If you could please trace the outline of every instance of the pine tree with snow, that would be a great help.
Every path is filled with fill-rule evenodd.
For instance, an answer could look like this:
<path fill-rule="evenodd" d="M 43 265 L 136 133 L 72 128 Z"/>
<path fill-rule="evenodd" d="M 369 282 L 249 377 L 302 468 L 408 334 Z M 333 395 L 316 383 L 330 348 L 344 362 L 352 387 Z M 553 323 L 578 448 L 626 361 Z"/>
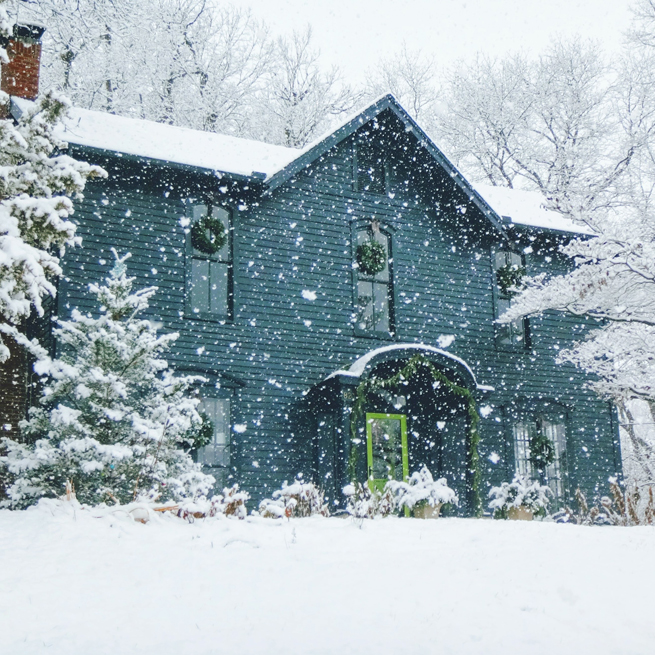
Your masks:
<path fill-rule="evenodd" d="M 153 322 L 138 317 L 148 306 L 155 287 L 132 291 L 134 279 L 126 276 L 126 256 L 119 258 L 116 254 L 116 263 L 104 286 L 89 285 L 101 305 L 98 318 L 73 310 L 71 320 L 61 322 L 55 332 L 62 347 L 62 356 L 56 360 L 43 359 L 35 365 L 36 372 L 47 377 L 40 405 L 30 410 L 29 419 L 20 425 L 26 444 L 5 438 L 3 444 L 7 454 L 0 461 L 9 474 L 6 505 L 16 508 L 28 506 L 42 497 L 60 497 L 68 480 L 73 483 L 79 502 L 91 504 L 110 501 L 123 503 L 147 496 L 167 501 L 209 492 L 215 482 L 212 477 L 203 474 L 185 449 L 202 430 L 202 419 L 197 411 L 198 400 L 190 396 L 189 387 L 199 378 L 174 376 L 162 356 L 178 335 L 174 333 L 159 336 Z"/>
<path fill-rule="evenodd" d="M 0 255 L 0 363 L 9 358 L 9 350 L 1 339 L 4 333 L 27 345 L 16 326 L 34 310 L 43 314 L 42 298 L 56 295 L 53 279 L 61 274 L 58 256 L 66 246 L 74 245 L 80 240 L 75 237 L 75 226 L 69 219 L 73 211 L 72 198 L 79 197 L 88 178 L 107 175 L 101 168 L 77 161 L 69 156 L 57 153 L 67 145 L 56 137 L 56 128 L 67 112 L 69 101 L 47 93 L 27 108 L 16 123 L 12 119 L 0 120 Z M 0 38 L 8 38 L 14 28 L 1 1 L 0 4 Z M 0 92 L 0 105 L 7 107 L 10 99 L 4 92 Z M 8 63 L 6 51 L 0 47 L 0 61 Z"/>

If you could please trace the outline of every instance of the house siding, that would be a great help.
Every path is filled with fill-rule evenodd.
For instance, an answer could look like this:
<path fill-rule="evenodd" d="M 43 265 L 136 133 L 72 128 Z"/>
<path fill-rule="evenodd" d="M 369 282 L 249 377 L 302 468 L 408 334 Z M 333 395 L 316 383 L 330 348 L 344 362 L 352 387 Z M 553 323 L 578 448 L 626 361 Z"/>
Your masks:
<path fill-rule="evenodd" d="M 532 349 L 504 353 L 496 344 L 494 320 L 494 276 L 490 253 L 502 243 L 499 233 L 479 214 L 447 176 L 419 161 L 420 173 L 406 174 L 410 187 L 392 197 L 357 192 L 354 183 L 353 138 L 346 140 L 267 196 L 234 184 L 222 195 L 234 210 L 234 320 L 210 321 L 184 317 L 186 235 L 180 221 L 208 190 L 220 196 L 227 182 L 208 176 L 143 167 L 113 158 L 98 160 L 110 170 L 110 180 L 91 182 L 74 216 L 84 245 L 66 253 L 58 312 L 65 318 L 73 307 L 96 313 L 87 286 L 105 276 L 112 263 L 111 247 L 132 253 L 128 268 L 139 286 L 159 286 L 147 316 L 180 334 L 168 359 L 174 368 L 193 372 L 228 373 L 244 385 L 224 383 L 233 397 L 232 424 L 246 424 L 245 432 L 233 434 L 233 477 L 258 499 L 301 471 L 307 476 L 315 469 L 313 440 L 297 419 L 305 393 L 335 370 L 342 369 L 373 348 L 404 341 L 436 345 L 439 335 L 456 335 L 450 351 L 468 362 L 480 382 L 496 388 L 479 401 L 495 410 L 480 424 L 484 488 L 510 478 L 513 470 L 511 431 L 503 419 L 503 408 L 518 397 L 556 399 L 567 408 L 571 485 L 592 493 L 621 467 L 611 409 L 584 388 L 585 377 L 570 366 L 554 363 L 555 347 L 564 348 L 585 328 L 579 321 L 551 313 L 531 321 Z M 351 222 L 374 217 L 393 229 L 393 262 L 396 332 L 392 338 L 355 336 L 353 325 L 353 254 Z M 528 272 L 566 265 L 553 255 L 552 243 L 526 255 Z M 413 143 L 407 135 L 400 148 L 411 161 Z M 302 290 L 316 291 L 317 301 L 304 300 Z M 79 153 L 89 160 L 97 158 L 91 150 Z M 495 465 L 489 458 L 493 452 L 501 458 Z M 522 248 L 531 242 L 522 236 Z"/>

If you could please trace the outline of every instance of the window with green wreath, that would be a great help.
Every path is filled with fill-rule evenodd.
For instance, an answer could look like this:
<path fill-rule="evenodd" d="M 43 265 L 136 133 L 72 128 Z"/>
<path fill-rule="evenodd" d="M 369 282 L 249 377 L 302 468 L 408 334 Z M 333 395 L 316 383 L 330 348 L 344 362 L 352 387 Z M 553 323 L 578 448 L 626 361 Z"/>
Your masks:
<path fill-rule="evenodd" d="M 519 287 L 526 271 L 522 255 L 508 250 L 496 251 L 494 258 L 494 267 L 496 287 L 496 318 L 502 316 L 509 308 L 516 293 L 516 288 Z M 507 324 L 496 324 L 496 333 L 499 346 L 512 349 L 529 347 L 529 328 L 527 319 L 517 319 Z"/>
<path fill-rule="evenodd" d="M 393 285 L 391 267 L 391 236 L 380 229 L 377 223 L 373 222 L 371 226 L 357 230 L 355 249 L 355 331 L 361 335 L 386 336 L 393 332 Z"/>
<path fill-rule="evenodd" d="M 513 419 L 512 432 L 514 448 L 515 472 L 527 478 L 549 486 L 556 504 L 565 500 L 566 484 L 565 485 L 567 450 L 565 413 L 554 408 L 547 410 L 523 413 Z"/>
<path fill-rule="evenodd" d="M 197 461 L 203 465 L 217 480 L 216 489 L 222 490 L 227 483 L 227 477 L 230 464 L 230 398 L 202 397 L 198 410 L 211 428 L 211 433 L 208 443 L 197 451 Z"/>
<path fill-rule="evenodd" d="M 231 232 L 231 212 L 223 207 L 208 205 L 193 206 L 187 254 L 186 279 L 186 315 L 191 317 L 223 319 L 231 318 L 232 309 L 232 263 Z"/>

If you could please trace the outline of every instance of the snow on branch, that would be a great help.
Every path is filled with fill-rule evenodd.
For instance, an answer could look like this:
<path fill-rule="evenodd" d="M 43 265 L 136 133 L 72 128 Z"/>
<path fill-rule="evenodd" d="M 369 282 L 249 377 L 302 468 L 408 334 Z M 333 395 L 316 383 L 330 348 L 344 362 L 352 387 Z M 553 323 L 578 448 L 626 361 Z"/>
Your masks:
<path fill-rule="evenodd" d="M 67 145 L 55 137 L 54 130 L 59 121 L 66 115 L 69 105 L 67 100 L 49 93 L 44 95 L 26 111 L 16 123 L 12 120 L 0 120 L 0 325 L 18 325 L 34 309 L 39 315 L 43 314 L 42 299 L 47 296 L 54 296 L 56 289 L 52 279 L 62 275 L 58 256 L 63 255 L 65 247 L 79 245 L 80 239 L 75 236 L 76 227 L 70 218 L 73 212 L 72 197 L 80 198 L 86 182 L 90 178 L 107 176 L 102 169 L 74 159 L 58 152 Z M 8 357 L 9 352 L 0 340 L 0 363 Z M 4 18 L 0 15 L 0 28 Z"/>

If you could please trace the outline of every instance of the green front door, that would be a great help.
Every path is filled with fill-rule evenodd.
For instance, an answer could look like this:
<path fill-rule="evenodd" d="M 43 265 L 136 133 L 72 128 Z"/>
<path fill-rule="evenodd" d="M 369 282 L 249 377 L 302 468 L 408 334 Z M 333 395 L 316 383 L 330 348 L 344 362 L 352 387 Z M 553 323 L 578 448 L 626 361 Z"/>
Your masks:
<path fill-rule="evenodd" d="M 368 478 L 371 489 L 383 489 L 389 479 L 401 481 L 408 479 L 408 462 L 406 416 L 398 414 L 386 414 L 366 413 L 367 450 Z"/>

